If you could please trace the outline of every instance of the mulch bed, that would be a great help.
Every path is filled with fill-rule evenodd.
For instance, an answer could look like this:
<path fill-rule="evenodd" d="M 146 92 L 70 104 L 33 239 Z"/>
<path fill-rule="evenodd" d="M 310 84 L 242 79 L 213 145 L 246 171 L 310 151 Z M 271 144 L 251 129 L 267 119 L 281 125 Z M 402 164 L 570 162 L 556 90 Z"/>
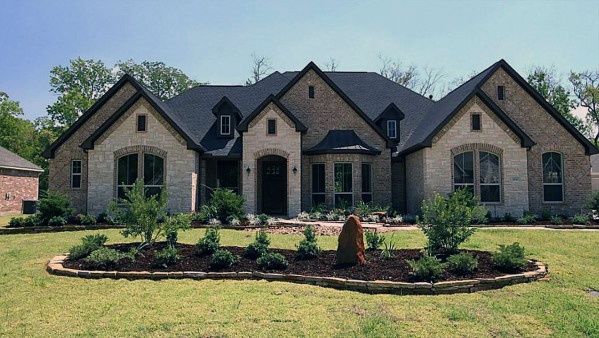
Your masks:
<path fill-rule="evenodd" d="M 417 259 L 423 255 L 419 249 L 407 249 L 395 250 L 393 259 L 382 259 L 379 250 L 366 252 L 366 264 L 361 266 L 335 267 L 336 251 L 331 250 L 323 251 L 319 257 L 311 260 L 295 260 L 296 251 L 283 249 L 272 249 L 269 251 L 283 254 L 289 262 L 289 267 L 285 270 L 272 271 L 280 273 L 296 274 L 325 277 L 334 277 L 365 280 L 381 280 L 415 282 L 410 273 L 410 268 L 406 260 Z M 105 270 L 120 271 L 217 271 L 209 268 L 210 255 L 198 255 L 194 245 L 184 244 L 176 244 L 181 258 L 177 264 L 167 267 L 156 266 L 154 258 L 156 251 L 164 248 L 165 243 L 157 243 L 151 248 L 145 249 L 134 262 L 127 260 L 123 260 Z M 456 275 L 450 272 L 446 272 L 440 281 L 447 281 L 474 278 L 486 278 L 502 276 L 507 273 L 496 270 L 493 266 L 490 253 L 482 251 L 462 250 L 473 254 L 478 260 L 478 269 L 473 275 L 467 276 Z M 224 271 L 255 271 L 259 269 L 255 261 L 243 257 L 244 247 L 221 247 L 237 255 L 239 259 L 237 263 Z M 71 261 L 67 259 L 63 265 L 67 268 L 86 270 L 90 268 L 84 260 Z M 126 251 L 138 244 L 116 244 L 107 246 L 119 250 Z M 532 262 L 522 271 L 533 271 L 537 268 Z"/>

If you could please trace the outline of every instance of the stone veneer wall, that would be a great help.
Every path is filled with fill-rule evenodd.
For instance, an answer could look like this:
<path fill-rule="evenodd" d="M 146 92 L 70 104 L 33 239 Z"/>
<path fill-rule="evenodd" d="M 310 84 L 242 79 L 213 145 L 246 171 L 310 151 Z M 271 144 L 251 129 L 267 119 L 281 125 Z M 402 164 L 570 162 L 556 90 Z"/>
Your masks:
<path fill-rule="evenodd" d="M 528 185 L 530 210 L 539 214 L 543 209 L 547 209 L 554 213 L 569 214 L 580 212 L 591 193 L 590 159 L 586 154 L 583 146 L 502 69 L 499 69 L 481 88 L 525 131 L 536 143 L 528 153 Z M 542 171 L 542 154 L 548 151 L 554 151 L 563 154 L 564 168 L 564 203 L 543 203 Z M 500 84 L 505 86 L 505 100 L 497 100 L 497 88 Z"/>
<path fill-rule="evenodd" d="M 392 174 L 392 205 L 393 209 L 398 211 L 402 213 L 406 213 L 406 197 L 405 193 L 406 189 L 406 174 L 405 159 L 400 159 L 400 160 L 392 162 L 391 166 Z"/>
<path fill-rule="evenodd" d="M 88 169 L 87 155 L 79 145 L 87 138 L 136 92 L 135 88 L 127 83 L 115 94 L 92 116 L 69 138 L 56 150 L 54 158 L 49 160 L 49 190 L 67 195 L 71 202 L 71 206 L 78 212 L 87 212 L 87 204 Z M 72 189 L 70 185 L 71 160 L 82 160 L 81 188 L 77 189 Z"/>
<path fill-rule="evenodd" d="M 165 185 L 167 186 L 169 195 L 168 206 L 171 212 L 189 212 L 195 210 L 197 193 L 199 157 L 195 151 L 187 149 L 185 140 L 143 99 L 141 99 L 126 112 L 96 141 L 94 149 L 89 151 L 89 182 L 88 197 L 89 213 L 96 214 L 104 211 L 109 202 L 116 196 L 116 173 L 115 169 L 116 159 L 124 154 L 146 149 L 156 149 L 152 152 L 165 156 Z M 147 118 L 147 132 L 136 132 L 136 117 L 140 114 L 145 114 Z"/>
<path fill-rule="evenodd" d="M 346 130 L 354 130 L 361 139 L 370 145 L 382 151 L 380 155 L 368 157 L 368 162 L 372 163 L 373 175 L 373 185 L 374 189 L 373 200 L 377 203 L 384 205 L 391 205 L 391 150 L 386 147 L 386 141 L 361 117 L 315 72 L 310 69 L 280 100 L 308 129 L 301 139 L 301 149 L 305 150 L 312 147 L 322 140 L 331 129 Z M 306 164 L 317 161 L 307 156 L 302 156 L 302 191 L 302 209 L 307 210 L 311 208 L 311 170 L 306 170 Z M 325 191 L 332 191 L 333 180 L 327 177 Z M 360 177 L 357 182 L 354 178 L 354 190 L 357 195 L 361 188 Z M 311 99 L 308 95 L 308 86 L 315 86 L 315 97 Z M 332 161 L 336 160 L 331 156 L 328 166 L 325 162 L 327 172 L 333 170 Z M 354 166 L 354 176 L 359 175 L 361 167 Z M 246 141 L 244 135 L 244 148 Z"/>
<path fill-rule="evenodd" d="M 406 177 L 405 181 L 406 193 L 406 212 L 413 215 L 420 212 L 421 203 L 425 195 L 425 157 L 429 148 L 425 148 L 410 154 L 405 157 L 405 165 Z"/>
<path fill-rule="evenodd" d="M 22 212 L 22 204 L 23 200 L 38 200 L 39 177 L 40 173 L 39 172 L 0 168 L 0 215 Z"/>
<path fill-rule="evenodd" d="M 243 133 L 243 150 L 241 171 L 243 196 L 246 202 L 246 210 L 249 214 L 258 212 L 258 160 L 262 157 L 270 155 L 277 155 L 287 159 L 287 200 L 288 216 L 295 217 L 301 210 L 301 179 L 302 175 L 301 158 L 301 133 L 296 131 L 293 122 L 283 114 L 276 105 L 271 103 L 257 116 L 252 120 L 248 127 L 248 131 Z M 267 119 L 276 119 L 276 135 L 267 135 Z M 293 173 L 294 166 L 298 172 Z M 250 167 L 250 173 L 245 172 Z"/>
<path fill-rule="evenodd" d="M 524 210 L 528 210 L 527 149 L 521 147 L 520 139 L 479 99 L 475 97 L 459 111 L 456 115 L 433 140 L 433 146 L 426 151 L 425 161 L 424 198 L 431 197 L 434 193 L 449 194 L 453 189 L 453 155 L 470 150 L 488 151 L 494 153 L 500 157 L 501 169 L 501 203 L 490 203 L 486 206 L 493 215 L 501 217 L 507 212 L 515 216 L 521 215 Z M 471 131 L 471 117 L 471 113 L 481 113 L 481 131 Z M 478 164 L 478 158 L 474 157 L 475 182 L 480 179 L 477 172 Z M 480 194 L 475 183 L 476 195 Z"/>

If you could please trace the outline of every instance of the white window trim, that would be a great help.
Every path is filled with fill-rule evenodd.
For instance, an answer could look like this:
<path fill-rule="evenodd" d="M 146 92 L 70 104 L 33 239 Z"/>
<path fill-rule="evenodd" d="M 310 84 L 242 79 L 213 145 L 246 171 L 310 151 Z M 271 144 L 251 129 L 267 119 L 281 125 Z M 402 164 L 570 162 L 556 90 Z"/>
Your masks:
<path fill-rule="evenodd" d="M 353 163 L 351 162 L 334 162 L 333 165 L 333 189 L 334 193 L 333 198 L 333 204 L 336 208 L 336 203 L 335 203 L 337 194 L 338 195 L 350 195 L 351 197 L 351 206 L 354 206 L 355 199 L 354 198 L 354 188 L 353 175 L 352 173 L 352 178 L 351 191 L 347 192 L 336 192 L 335 185 L 335 166 L 338 164 L 349 164 L 351 169 L 350 170 L 353 174 Z"/>
<path fill-rule="evenodd" d="M 396 139 L 397 137 L 397 121 L 395 120 L 388 120 L 387 123 L 387 133 L 388 137 L 392 139 Z M 392 135 L 390 135 L 391 125 L 393 125 L 394 129 L 393 127 L 394 134 Z"/>
<path fill-rule="evenodd" d="M 221 115 L 220 118 L 220 134 L 223 135 L 230 135 L 231 133 L 231 115 Z M 226 118 L 228 119 L 227 125 L 226 123 L 227 128 L 228 128 L 226 132 L 224 132 L 223 127 L 226 125 L 223 123 L 223 119 Z"/>
<path fill-rule="evenodd" d="M 71 189 L 81 189 L 82 181 L 82 169 L 83 169 L 81 160 L 72 160 L 71 163 L 70 173 L 71 175 Z M 79 187 L 74 187 L 73 181 L 73 177 L 75 176 L 79 176 L 80 177 L 79 182 Z M 80 172 L 78 173 L 74 173 L 74 164 L 75 162 L 79 162 L 80 168 Z"/>
<path fill-rule="evenodd" d="M 562 153 L 555 151 L 548 151 L 541 154 L 541 168 L 542 180 L 544 180 L 544 170 L 543 155 L 547 153 L 556 153 L 560 155 L 560 159 L 561 163 L 560 165 L 561 173 L 561 178 L 562 178 L 560 183 L 548 183 L 542 182 L 542 186 L 543 204 L 557 204 L 564 203 L 564 197 L 565 193 L 564 184 L 564 157 Z M 545 195 L 544 190 L 545 186 L 561 186 L 561 200 L 557 201 L 545 201 Z"/>

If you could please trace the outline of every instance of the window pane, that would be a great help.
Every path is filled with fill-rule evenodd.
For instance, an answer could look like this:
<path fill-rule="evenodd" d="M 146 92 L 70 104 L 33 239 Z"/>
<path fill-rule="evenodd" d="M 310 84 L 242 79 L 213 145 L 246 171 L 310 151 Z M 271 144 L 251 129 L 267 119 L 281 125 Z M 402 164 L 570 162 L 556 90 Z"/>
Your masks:
<path fill-rule="evenodd" d="M 562 163 L 561 154 L 552 152 L 550 153 L 543 153 L 543 183 L 562 183 Z"/>
<path fill-rule="evenodd" d="M 146 131 L 146 116 L 144 115 L 138 115 L 137 120 L 137 131 Z"/>
<path fill-rule="evenodd" d="M 499 157 L 494 154 L 486 152 L 479 152 L 480 164 L 480 184 L 500 183 L 500 174 Z"/>
<path fill-rule="evenodd" d="M 230 134 L 230 116 L 226 115 L 222 115 L 224 116 L 221 116 L 221 134 Z"/>
<path fill-rule="evenodd" d="M 473 152 L 466 152 L 454 156 L 454 183 L 473 183 L 474 181 L 473 156 Z"/>
<path fill-rule="evenodd" d="M 352 194 L 335 194 L 335 208 L 348 208 L 352 206 Z"/>
<path fill-rule="evenodd" d="M 396 138 L 397 136 L 396 125 L 396 121 L 394 120 L 391 120 L 387 121 L 387 129 L 388 137 L 392 138 Z"/>
<path fill-rule="evenodd" d="M 472 130 L 480 130 L 481 128 L 481 116 L 478 114 L 473 114 L 472 117 Z"/>
<path fill-rule="evenodd" d="M 544 201 L 551 202 L 559 202 L 563 201 L 563 186 L 561 185 L 546 185 L 543 187 L 544 191 Z"/>
<path fill-rule="evenodd" d="M 72 187 L 75 188 L 80 188 L 81 186 L 81 175 L 77 174 L 79 175 L 73 175 L 72 178 Z"/>
<path fill-rule="evenodd" d="M 118 185 L 130 185 L 134 184 L 138 176 L 138 154 L 132 154 L 119 158 L 118 163 L 118 175 L 117 179 Z"/>
<path fill-rule="evenodd" d="M 352 165 L 349 163 L 336 163 L 334 169 L 335 167 L 335 192 L 352 192 Z"/>
<path fill-rule="evenodd" d="M 372 202 L 372 194 L 362 194 L 362 201 L 366 203 L 368 203 Z"/>
<path fill-rule="evenodd" d="M 325 192 L 325 165 L 323 164 L 313 164 L 312 167 L 312 192 L 315 193 L 321 193 Z"/>
<path fill-rule="evenodd" d="M 481 185 L 480 190 L 481 188 L 481 202 L 500 202 L 500 186 L 498 185 Z"/>
<path fill-rule="evenodd" d="M 312 197 L 312 206 L 315 207 L 322 204 L 325 204 L 325 195 L 323 194 L 313 194 Z"/>
<path fill-rule="evenodd" d="M 239 169 L 239 165 L 237 161 L 219 161 L 217 164 L 218 169 L 217 172 L 217 176 L 219 187 L 222 187 L 230 189 L 236 192 L 238 191 Z"/>
<path fill-rule="evenodd" d="M 272 120 L 268 120 L 268 134 L 276 134 L 276 120 L 270 119 Z"/>
<path fill-rule="evenodd" d="M 77 160 L 73 161 L 72 162 L 72 173 L 75 174 L 80 174 L 81 172 L 81 161 Z"/>
<path fill-rule="evenodd" d="M 162 189 L 161 187 L 146 187 L 144 188 L 145 196 L 147 197 L 154 196 L 158 196 L 160 193 Z"/>
<path fill-rule="evenodd" d="M 164 178 L 164 162 L 161 157 L 149 154 L 144 154 L 144 185 L 162 185 Z"/>
<path fill-rule="evenodd" d="M 362 192 L 372 192 L 371 180 L 372 174 L 371 169 L 371 165 L 369 164 L 362 164 Z"/>

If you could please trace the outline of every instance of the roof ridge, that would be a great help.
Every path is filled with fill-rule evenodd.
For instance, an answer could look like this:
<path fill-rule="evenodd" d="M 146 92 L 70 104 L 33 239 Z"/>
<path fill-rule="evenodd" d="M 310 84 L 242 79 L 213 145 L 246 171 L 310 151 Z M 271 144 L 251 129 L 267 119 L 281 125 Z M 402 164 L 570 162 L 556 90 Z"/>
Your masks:
<path fill-rule="evenodd" d="M 480 72 L 473 76 L 469 79 L 454 89 L 449 92 L 444 96 L 436 102 L 440 101 L 468 83 L 473 80 L 480 75 L 486 72 L 499 65 L 504 60 L 502 59 L 494 63 Z M 478 89 L 478 84 L 477 87 Z"/>

